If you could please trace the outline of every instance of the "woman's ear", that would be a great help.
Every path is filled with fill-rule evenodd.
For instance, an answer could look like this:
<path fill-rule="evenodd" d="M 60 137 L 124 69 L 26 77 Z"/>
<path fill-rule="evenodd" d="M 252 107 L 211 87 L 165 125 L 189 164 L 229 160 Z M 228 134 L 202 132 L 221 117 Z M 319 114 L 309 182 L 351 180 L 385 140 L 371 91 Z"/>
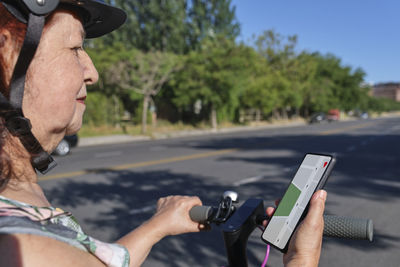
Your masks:
<path fill-rule="evenodd" d="M 11 78 L 13 71 L 15 65 L 18 58 L 18 49 L 15 44 L 14 38 L 12 37 L 11 32 L 7 29 L 0 29 L 0 58 L 2 62 L 4 65 L 4 76 L 7 85 Z"/>
<path fill-rule="evenodd" d="M 11 35 L 9 31 L 10 30 L 5 29 L 1 29 L 0 32 L 0 48 L 3 48 L 9 44 L 6 43 L 11 41 Z"/>

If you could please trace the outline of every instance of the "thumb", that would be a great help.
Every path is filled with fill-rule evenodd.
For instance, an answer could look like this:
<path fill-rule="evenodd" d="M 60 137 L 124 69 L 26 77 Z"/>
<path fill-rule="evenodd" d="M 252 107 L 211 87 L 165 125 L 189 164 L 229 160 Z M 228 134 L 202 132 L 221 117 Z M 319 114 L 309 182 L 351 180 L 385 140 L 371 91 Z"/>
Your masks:
<path fill-rule="evenodd" d="M 327 192 L 324 190 L 320 190 L 315 193 L 314 194 L 310 202 L 310 205 L 308 213 L 305 219 L 311 222 L 315 222 L 321 219 L 323 215 L 325 207 L 325 203 L 327 196 Z"/>

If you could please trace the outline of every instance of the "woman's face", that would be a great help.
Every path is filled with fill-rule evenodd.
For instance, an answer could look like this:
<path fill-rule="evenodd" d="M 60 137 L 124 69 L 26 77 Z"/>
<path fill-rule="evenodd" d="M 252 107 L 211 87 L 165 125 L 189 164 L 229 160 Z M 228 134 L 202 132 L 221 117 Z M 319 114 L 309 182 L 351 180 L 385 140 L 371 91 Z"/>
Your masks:
<path fill-rule="evenodd" d="M 85 109 L 86 85 L 95 83 L 98 79 L 98 74 L 91 60 L 83 48 L 84 30 L 79 18 L 69 11 L 56 11 L 46 25 L 37 51 L 28 71 L 23 102 L 23 113 L 32 123 L 32 131 L 45 150 L 49 151 L 55 148 L 64 135 L 76 133 L 82 125 L 82 117 Z"/>

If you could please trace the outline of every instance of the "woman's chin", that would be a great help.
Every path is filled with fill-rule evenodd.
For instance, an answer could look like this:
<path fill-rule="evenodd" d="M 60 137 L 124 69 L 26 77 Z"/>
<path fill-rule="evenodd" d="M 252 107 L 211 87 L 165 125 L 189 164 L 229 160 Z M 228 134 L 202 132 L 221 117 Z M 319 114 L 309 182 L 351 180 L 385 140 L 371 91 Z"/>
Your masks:
<path fill-rule="evenodd" d="M 70 129 L 68 128 L 65 134 L 67 136 L 77 134 L 81 127 L 81 124 L 79 127 L 75 127 Z"/>
<path fill-rule="evenodd" d="M 73 135 L 77 133 L 81 129 L 82 125 L 82 119 L 78 119 L 80 120 L 75 120 L 66 128 L 65 135 Z"/>

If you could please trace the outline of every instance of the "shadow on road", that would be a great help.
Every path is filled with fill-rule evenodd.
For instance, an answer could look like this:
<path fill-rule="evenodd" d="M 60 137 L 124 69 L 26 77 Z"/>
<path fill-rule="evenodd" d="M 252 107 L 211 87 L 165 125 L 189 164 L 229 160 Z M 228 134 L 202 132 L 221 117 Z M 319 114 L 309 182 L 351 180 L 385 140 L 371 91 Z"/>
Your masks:
<path fill-rule="evenodd" d="M 200 150 L 237 148 L 241 151 L 230 156 L 218 157 L 216 161 L 236 163 L 275 165 L 284 168 L 296 166 L 306 152 L 315 152 L 338 153 L 338 162 L 327 189 L 337 195 L 388 202 L 400 196 L 398 181 L 400 174 L 400 144 L 398 135 L 370 135 L 335 135 L 275 136 L 263 137 L 250 135 L 226 139 L 214 138 L 198 142 L 192 147 Z M 152 216 L 157 198 L 168 195 L 197 195 L 208 205 L 215 205 L 224 191 L 232 188 L 232 184 L 221 184 L 213 182 L 214 178 L 182 173 L 172 173 L 168 170 L 148 171 L 114 171 L 106 168 L 89 170 L 92 175 L 106 177 L 103 182 L 65 180 L 57 187 L 46 192 L 50 200 L 62 207 L 73 209 L 79 206 L 100 203 L 105 200 L 113 203 L 99 213 L 97 218 L 84 221 L 84 225 L 97 231 L 108 231 L 113 233 L 113 239 L 117 238 L 138 226 Z M 150 256 L 155 259 L 162 262 L 167 266 L 180 266 L 180 262 L 195 266 L 209 266 L 211 261 L 214 267 L 225 263 L 224 249 L 219 230 L 214 228 L 211 232 L 185 235 L 166 239 L 156 245 Z M 263 196 L 271 196 L 267 201 L 272 204 L 278 192 L 282 192 L 284 186 L 288 181 L 264 180 L 241 186 L 240 189 L 246 197 Z M 330 240 L 327 242 L 333 242 L 363 250 L 386 249 L 391 243 L 399 241 L 399 237 L 379 233 L 375 235 L 374 247 L 366 242 L 354 241 L 354 242 Z M 288 150 L 298 157 L 285 156 L 273 157 L 274 151 Z M 250 267 L 259 264 L 260 260 L 250 249 L 249 253 Z M 262 156 L 254 156 L 249 152 L 266 151 Z M 185 142 L 174 146 L 186 146 Z M 293 169 L 291 174 L 285 174 L 288 178 L 292 177 Z M 389 151 L 387 143 L 392 144 Z"/>
<path fill-rule="evenodd" d="M 224 191 L 231 188 L 226 186 L 213 183 L 208 183 L 205 177 L 195 177 L 190 175 L 171 173 L 167 170 L 161 171 L 134 172 L 129 170 L 117 171 L 103 169 L 93 169 L 87 171 L 106 177 L 106 182 L 89 182 L 66 181 L 57 187 L 45 192 L 55 205 L 72 211 L 81 205 L 92 205 L 101 203 L 105 200 L 112 203 L 112 207 L 105 207 L 103 211 L 99 211 L 97 219 L 86 219 L 83 223 L 90 232 L 97 233 L 104 231 L 113 233 L 112 239 L 104 241 L 111 242 L 134 229 L 152 216 L 155 210 L 156 200 L 161 197 L 169 195 L 177 195 L 182 194 L 199 196 L 204 204 L 216 205 Z M 195 234 L 189 234 L 165 239 L 154 247 L 151 254 L 152 258 L 164 263 L 169 266 L 179 266 L 179 261 L 196 266 L 207 266 L 210 262 L 224 264 L 225 258 L 225 252 L 221 233 L 216 226 L 212 231 Z M 281 187 L 281 183 L 269 183 L 266 194 L 271 194 Z M 256 258 L 250 250 L 248 259 L 252 259 L 256 262 Z"/>
<path fill-rule="evenodd" d="M 336 154 L 338 160 L 334 172 L 334 176 L 342 176 L 346 178 L 336 181 L 330 180 L 328 184 L 330 191 L 334 190 L 343 194 L 357 197 L 374 199 L 382 201 L 400 197 L 400 188 L 391 183 L 399 181 L 400 173 L 400 135 L 384 135 L 384 139 L 385 145 L 382 145 L 383 135 L 336 135 L 332 136 L 314 135 L 298 136 L 260 137 L 251 137 L 251 142 L 247 141 L 248 137 L 237 138 L 233 139 L 216 140 L 205 142 L 196 146 L 199 149 L 219 149 L 236 148 L 243 152 L 236 155 L 220 157 L 218 161 L 253 163 L 260 164 L 280 166 L 283 168 L 297 166 L 305 153 L 310 152 Z M 298 155 L 298 157 L 273 157 L 275 150 L 285 150 L 292 151 L 294 155 Z M 259 150 L 265 150 L 265 156 L 261 157 L 247 156 L 245 152 L 252 152 Z"/>

